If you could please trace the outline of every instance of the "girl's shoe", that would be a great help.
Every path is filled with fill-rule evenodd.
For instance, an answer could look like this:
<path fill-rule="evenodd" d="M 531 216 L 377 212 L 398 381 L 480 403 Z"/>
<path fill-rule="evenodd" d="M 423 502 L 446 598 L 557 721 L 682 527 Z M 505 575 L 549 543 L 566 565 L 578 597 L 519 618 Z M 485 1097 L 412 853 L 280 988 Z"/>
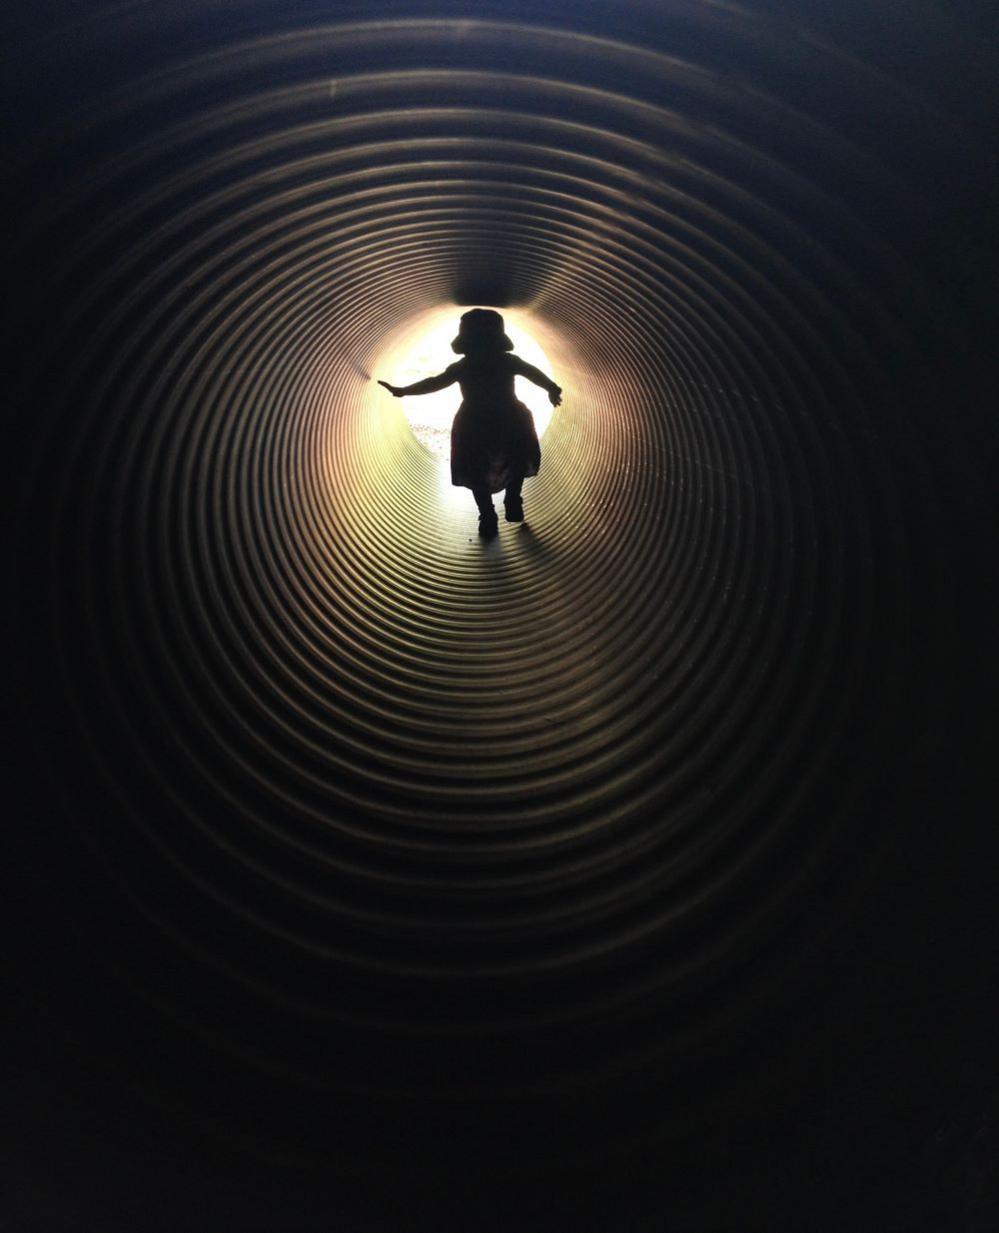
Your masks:
<path fill-rule="evenodd" d="M 522 498 L 518 496 L 516 497 L 508 498 L 504 501 L 505 513 L 505 519 L 509 522 L 524 522 L 524 514 Z"/>
<path fill-rule="evenodd" d="M 494 509 L 480 514 L 479 519 L 478 533 L 481 538 L 494 538 L 498 533 L 498 520 Z"/>

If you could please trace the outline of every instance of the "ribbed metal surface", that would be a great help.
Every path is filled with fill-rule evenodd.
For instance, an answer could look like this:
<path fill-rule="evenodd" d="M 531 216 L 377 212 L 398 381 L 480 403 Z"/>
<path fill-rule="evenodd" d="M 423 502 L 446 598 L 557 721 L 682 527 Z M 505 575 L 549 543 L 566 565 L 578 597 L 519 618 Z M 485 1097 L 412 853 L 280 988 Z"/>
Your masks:
<path fill-rule="evenodd" d="M 691 1122 L 721 1093 L 782 1083 L 865 1003 L 845 963 L 904 845 L 923 833 L 921 768 L 935 765 L 964 675 L 953 538 L 955 488 L 975 502 L 974 431 L 944 452 L 948 376 L 983 379 L 952 315 L 929 324 L 933 265 L 912 258 L 931 230 L 934 158 L 951 142 L 974 149 L 972 123 L 805 27 L 730 6 L 691 3 L 477 8 L 473 18 L 406 4 L 379 11 L 255 4 L 130 6 L 29 41 L 18 84 L 36 117 L 13 146 L 25 183 L 47 193 L 16 236 L 31 265 L 23 407 L 37 406 L 24 453 L 18 579 L 25 681 L 52 705 L 31 723 L 89 858 L 66 911 L 88 951 L 175 1041 L 203 1040 L 252 1087 L 268 1075 L 304 1093 L 518 1098 L 654 1083 Z M 566 397 L 543 441 L 542 473 L 525 488 L 528 524 L 481 544 L 470 495 L 458 501 L 375 378 L 391 338 L 423 312 L 478 303 L 518 310 L 542 338 Z"/>

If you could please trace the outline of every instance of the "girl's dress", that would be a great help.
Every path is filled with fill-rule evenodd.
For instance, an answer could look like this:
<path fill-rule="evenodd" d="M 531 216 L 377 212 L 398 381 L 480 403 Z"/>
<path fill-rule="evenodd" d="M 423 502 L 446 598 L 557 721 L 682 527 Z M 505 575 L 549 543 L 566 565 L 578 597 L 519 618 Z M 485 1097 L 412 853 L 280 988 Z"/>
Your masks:
<path fill-rule="evenodd" d="M 448 368 L 447 373 L 460 384 L 463 400 L 453 421 L 451 433 L 451 477 L 453 485 L 496 493 L 524 478 L 537 474 L 540 464 L 540 446 L 531 412 L 515 395 L 514 378 L 519 373 L 525 375 L 529 366 L 516 356 L 503 351 L 470 354 Z"/>

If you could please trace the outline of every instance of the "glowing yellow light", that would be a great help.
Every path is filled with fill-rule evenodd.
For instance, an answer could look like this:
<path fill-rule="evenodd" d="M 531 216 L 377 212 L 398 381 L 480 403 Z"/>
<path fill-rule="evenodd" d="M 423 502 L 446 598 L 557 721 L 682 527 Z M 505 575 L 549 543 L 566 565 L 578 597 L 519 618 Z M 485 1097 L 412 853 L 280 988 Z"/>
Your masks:
<path fill-rule="evenodd" d="M 451 342 L 458 332 L 460 315 L 465 309 L 446 309 L 434 316 L 418 334 L 408 337 L 380 366 L 378 377 L 394 385 L 404 386 L 440 372 L 459 358 L 451 349 Z M 456 384 L 434 394 L 404 397 L 401 402 L 403 412 L 416 439 L 444 465 L 450 460 L 450 426 L 461 401 L 460 388 Z M 514 345 L 515 354 L 553 377 L 550 361 L 538 343 L 524 328 L 515 311 L 503 311 L 506 331 Z M 554 411 L 545 391 L 520 376 L 515 381 L 516 395 L 531 410 L 539 438 L 543 435 Z"/>

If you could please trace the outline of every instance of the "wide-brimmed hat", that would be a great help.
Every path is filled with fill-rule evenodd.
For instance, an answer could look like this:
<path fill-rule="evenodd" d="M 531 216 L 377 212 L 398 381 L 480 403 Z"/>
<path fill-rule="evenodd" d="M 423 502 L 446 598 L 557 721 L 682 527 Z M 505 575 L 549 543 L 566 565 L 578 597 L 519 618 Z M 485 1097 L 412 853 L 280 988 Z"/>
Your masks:
<path fill-rule="evenodd" d="M 494 310 L 477 308 L 470 310 L 462 315 L 458 334 L 451 344 L 453 351 L 459 354 L 465 354 L 471 349 L 491 349 L 509 351 L 514 349 L 513 344 L 506 334 L 502 315 Z"/>

